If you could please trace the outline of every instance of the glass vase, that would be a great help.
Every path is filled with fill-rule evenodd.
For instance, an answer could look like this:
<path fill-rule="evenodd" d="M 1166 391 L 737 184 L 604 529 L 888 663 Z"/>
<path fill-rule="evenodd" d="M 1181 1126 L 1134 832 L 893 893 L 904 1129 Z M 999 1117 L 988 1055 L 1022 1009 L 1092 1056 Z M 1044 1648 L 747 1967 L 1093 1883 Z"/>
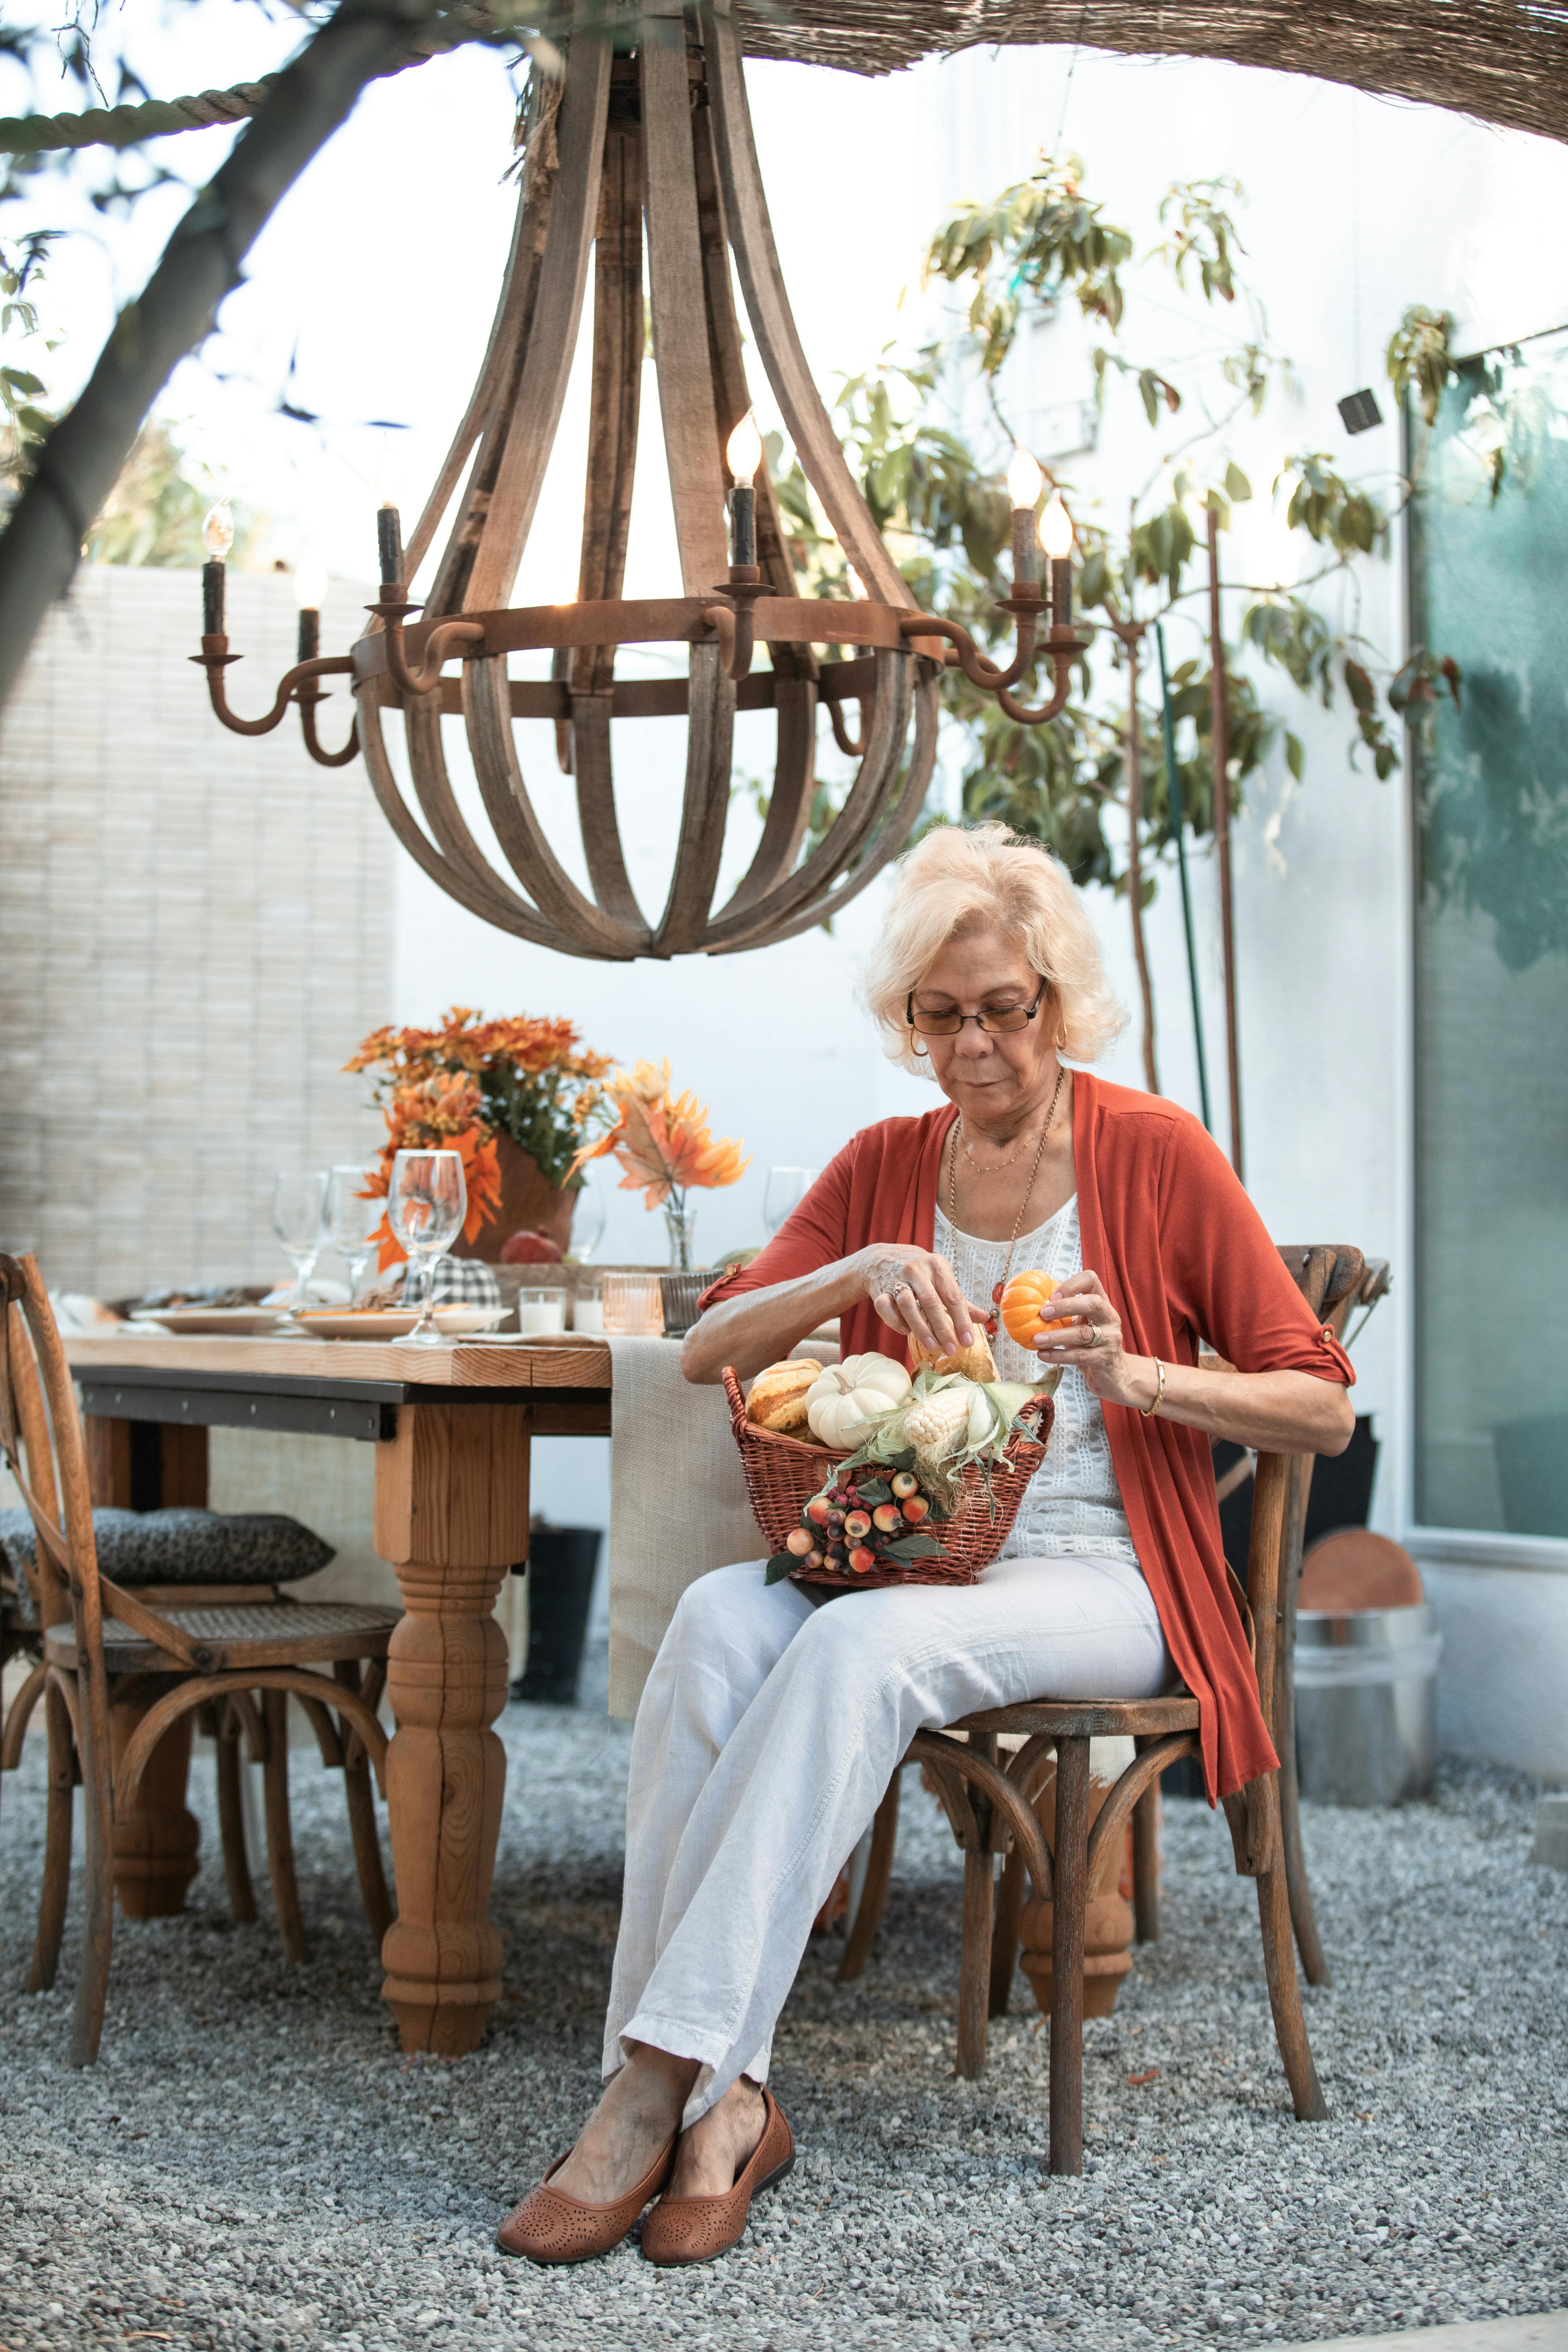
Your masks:
<path fill-rule="evenodd" d="M 694 1209 L 667 1207 L 664 1213 L 670 1243 L 669 1270 L 689 1273 L 694 1266 L 694 1231 L 698 1212 Z"/>

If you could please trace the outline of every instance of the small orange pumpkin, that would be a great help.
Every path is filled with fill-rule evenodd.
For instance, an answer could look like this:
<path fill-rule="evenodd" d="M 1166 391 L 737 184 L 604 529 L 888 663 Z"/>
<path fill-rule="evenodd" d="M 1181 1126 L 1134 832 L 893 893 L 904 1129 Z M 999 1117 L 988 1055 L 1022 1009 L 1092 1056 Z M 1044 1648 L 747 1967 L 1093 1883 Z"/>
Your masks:
<path fill-rule="evenodd" d="M 1045 1321 L 1044 1307 L 1058 1286 L 1053 1276 L 1040 1269 L 1026 1269 L 1015 1275 L 1005 1286 L 1000 1304 L 1001 1320 L 1010 1338 L 1021 1347 L 1031 1348 L 1043 1330 L 1068 1328 L 1073 1320 L 1071 1317 Z"/>

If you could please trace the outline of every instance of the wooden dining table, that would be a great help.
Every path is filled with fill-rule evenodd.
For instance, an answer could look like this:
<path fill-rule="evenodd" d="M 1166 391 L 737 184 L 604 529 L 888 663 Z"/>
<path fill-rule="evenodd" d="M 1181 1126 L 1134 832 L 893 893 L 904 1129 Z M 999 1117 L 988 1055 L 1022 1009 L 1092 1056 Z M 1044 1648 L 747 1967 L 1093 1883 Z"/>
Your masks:
<path fill-rule="evenodd" d="M 383 1942 L 384 1995 L 395 2013 L 405 2050 L 454 2056 L 472 2052 L 500 1990 L 501 1937 L 488 1916 L 505 1780 L 505 1752 L 492 1727 L 508 1698 L 508 1644 L 493 1612 L 503 1578 L 528 1558 L 531 1440 L 536 1435 L 609 1433 L 611 1353 L 603 1341 L 569 1337 L 513 1345 L 479 1339 L 437 1347 L 284 1337 L 178 1337 L 130 1327 L 65 1342 L 83 1409 L 95 1503 L 139 1509 L 207 1504 L 207 1431 L 216 1426 L 324 1435 L 375 1446 L 374 1549 L 395 1570 L 405 1613 L 391 1637 L 386 1689 L 396 1726 L 386 1758 L 386 1794 L 398 1912 Z M 117 1823 L 117 1881 L 124 1907 L 142 1915 L 182 1909 L 195 1856 L 184 1786 L 188 1747 L 149 1773 L 143 1811 L 134 1824 Z"/>

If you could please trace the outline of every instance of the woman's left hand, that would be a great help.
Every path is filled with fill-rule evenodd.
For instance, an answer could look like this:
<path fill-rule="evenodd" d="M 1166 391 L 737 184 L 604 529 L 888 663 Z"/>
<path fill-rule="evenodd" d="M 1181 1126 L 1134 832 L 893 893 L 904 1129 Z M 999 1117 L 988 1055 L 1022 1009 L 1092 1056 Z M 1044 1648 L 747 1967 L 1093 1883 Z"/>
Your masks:
<path fill-rule="evenodd" d="M 1047 1310 L 1054 1315 L 1069 1314 L 1075 1318 L 1068 1329 L 1042 1331 L 1035 1349 L 1044 1364 L 1077 1368 L 1098 1400 L 1142 1410 L 1152 1400 L 1156 1378 L 1151 1360 L 1124 1352 L 1121 1322 L 1095 1273 L 1086 1269 L 1068 1278 L 1053 1293 Z"/>

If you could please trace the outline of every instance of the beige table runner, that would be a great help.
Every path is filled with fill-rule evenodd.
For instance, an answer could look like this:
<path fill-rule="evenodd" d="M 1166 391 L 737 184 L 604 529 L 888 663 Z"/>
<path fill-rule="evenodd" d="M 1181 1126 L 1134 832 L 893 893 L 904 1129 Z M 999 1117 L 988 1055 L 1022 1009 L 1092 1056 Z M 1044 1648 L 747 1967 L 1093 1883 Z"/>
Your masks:
<path fill-rule="evenodd" d="M 698 1577 L 721 1565 L 765 1558 L 767 1549 L 752 1513 L 722 1387 L 689 1385 L 680 1373 L 679 1344 L 663 1338 L 610 1337 L 613 1381 L 609 1561 L 609 1714 L 625 1720 L 633 1718 L 649 1669 L 683 1591 Z M 837 1348 L 810 1341 L 794 1352 L 836 1361 Z"/>

